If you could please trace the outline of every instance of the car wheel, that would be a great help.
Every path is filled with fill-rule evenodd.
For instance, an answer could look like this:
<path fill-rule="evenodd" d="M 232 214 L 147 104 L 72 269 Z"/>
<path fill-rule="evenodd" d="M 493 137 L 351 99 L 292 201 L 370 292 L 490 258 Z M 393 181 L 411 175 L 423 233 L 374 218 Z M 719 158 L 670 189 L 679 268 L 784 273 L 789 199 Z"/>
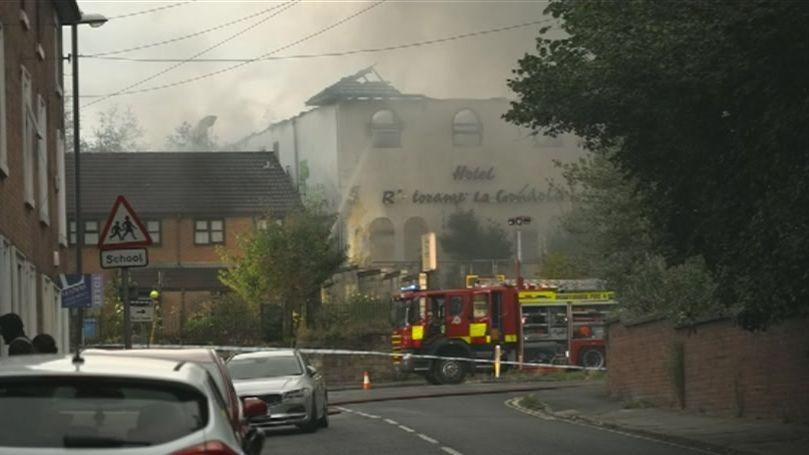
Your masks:
<path fill-rule="evenodd" d="M 328 410 L 327 406 L 324 406 L 322 418 L 318 419 L 318 426 L 321 428 L 328 428 L 329 426 L 329 417 Z"/>
<path fill-rule="evenodd" d="M 312 401 L 311 411 L 308 417 L 306 422 L 297 425 L 299 429 L 307 433 L 311 433 L 317 431 L 319 424 L 319 420 L 316 415 L 316 409 L 314 397 Z"/>

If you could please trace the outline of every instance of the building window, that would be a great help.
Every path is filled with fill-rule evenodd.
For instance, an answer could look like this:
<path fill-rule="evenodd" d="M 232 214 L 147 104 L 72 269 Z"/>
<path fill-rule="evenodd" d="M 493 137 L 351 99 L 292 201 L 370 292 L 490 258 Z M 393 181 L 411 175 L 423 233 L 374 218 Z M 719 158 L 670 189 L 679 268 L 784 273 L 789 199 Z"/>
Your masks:
<path fill-rule="evenodd" d="M 54 14 L 53 21 L 54 27 L 53 31 L 54 35 L 53 44 L 54 42 L 53 57 L 52 61 L 54 61 L 55 90 L 57 95 L 61 97 L 63 94 L 62 84 L 63 86 L 63 74 L 62 51 L 62 34 L 61 25 L 58 16 Z"/>
<path fill-rule="evenodd" d="M 24 199 L 25 203 L 31 207 L 35 207 L 34 190 L 34 174 L 35 158 L 34 149 L 36 128 L 35 124 L 36 118 L 33 111 L 32 100 L 32 86 L 30 74 L 25 67 L 21 67 L 22 112 L 22 136 L 23 179 Z"/>
<path fill-rule="evenodd" d="M 50 204 L 48 163 L 47 140 L 47 109 L 44 98 L 39 94 L 37 97 L 37 127 L 38 131 L 36 148 L 37 162 L 37 184 L 38 200 L 39 218 L 42 223 L 46 225 L 50 225 L 50 217 L 49 208 Z"/>
<path fill-rule="evenodd" d="M 401 127 L 394 112 L 388 109 L 383 109 L 374 113 L 371 119 L 371 125 L 372 143 L 374 147 L 381 148 L 396 148 L 401 147 Z"/>
<path fill-rule="evenodd" d="M 147 230 L 152 241 L 154 245 L 159 245 L 161 242 L 161 222 L 158 220 L 150 220 L 146 222 Z"/>
<path fill-rule="evenodd" d="M 455 114 L 453 121 L 453 145 L 465 147 L 471 146 L 480 146 L 482 137 L 482 126 L 476 114 L 471 109 L 463 109 Z"/>
<path fill-rule="evenodd" d="M 74 221 L 70 221 L 69 224 L 69 245 L 75 245 L 76 243 L 76 222 Z"/>
<path fill-rule="evenodd" d="M 84 221 L 84 246 L 93 246 L 98 244 L 99 238 L 99 226 L 97 221 Z"/>
<path fill-rule="evenodd" d="M 4 55 L 4 27 L 0 23 L 0 177 L 4 176 L 8 176 L 9 172 L 7 158 L 6 101 L 5 77 L 6 71 Z"/>
<path fill-rule="evenodd" d="M 65 158 L 64 137 L 61 130 L 56 130 L 56 136 L 57 140 L 56 145 L 56 163 L 55 190 L 57 194 L 58 226 L 58 232 L 59 244 L 66 247 L 68 241 L 67 228 L 66 197 L 65 180 Z M 73 235 L 75 239 L 75 231 Z"/>
<path fill-rule="evenodd" d="M 224 244 L 224 220 L 197 220 L 195 223 L 195 233 L 194 238 L 195 244 L 201 245 L 214 244 Z"/>

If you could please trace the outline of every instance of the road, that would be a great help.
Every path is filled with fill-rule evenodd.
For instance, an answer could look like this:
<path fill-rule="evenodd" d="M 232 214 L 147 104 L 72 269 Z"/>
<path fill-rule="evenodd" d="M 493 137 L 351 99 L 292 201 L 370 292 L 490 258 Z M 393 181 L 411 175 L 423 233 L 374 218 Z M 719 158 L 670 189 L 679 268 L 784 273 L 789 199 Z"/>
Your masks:
<path fill-rule="evenodd" d="M 516 393 L 412 399 L 348 405 L 337 415 L 332 415 L 330 428 L 311 434 L 303 434 L 293 429 L 278 429 L 268 433 L 264 454 L 330 454 L 394 454 L 481 455 L 504 454 L 579 454 L 666 455 L 700 453 L 660 442 L 555 420 L 546 420 L 524 414 L 506 406 L 504 401 L 522 394 Z"/>

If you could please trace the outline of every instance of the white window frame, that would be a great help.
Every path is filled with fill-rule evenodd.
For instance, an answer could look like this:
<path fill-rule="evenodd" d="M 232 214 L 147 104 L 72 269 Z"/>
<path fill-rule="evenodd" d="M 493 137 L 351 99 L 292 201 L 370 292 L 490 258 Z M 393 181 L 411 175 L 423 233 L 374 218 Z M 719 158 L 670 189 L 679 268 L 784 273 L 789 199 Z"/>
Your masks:
<path fill-rule="evenodd" d="M 9 176 L 9 171 L 7 157 L 7 144 L 8 140 L 6 114 L 6 70 L 4 48 L 4 26 L 0 22 L 0 177 Z"/>
<path fill-rule="evenodd" d="M 55 81 L 55 92 L 59 97 L 63 97 L 63 76 L 62 53 L 62 30 L 58 15 L 54 14 L 53 20 L 54 26 L 54 47 L 53 60 L 55 65 L 54 69 Z"/>
<path fill-rule="evenodd" d="M 24 202 L 31 208 L 35 208 L 34 183 L 34 138 L 36 130 L 36 119 L 33 112 L 32 101 L 32 85 L 30 73 L 24 66 L 21 66 L 22 115 L 21 123 L 22 127 L 22 142 L 24 194 Z"/>
<path fill-rule="evenodd" d="M 64 247 L 68 247 L 68 229 L 66 207 L 66 201 L 67 193 L 65 185 L 66 176 L 65 159 L 65 140 L 62 130 L 57 130 L 56 135 L 57 139 L 56 146 L 56 165 L 57 167 L 55 179 L 55 190 L 57 193 L 58 219 L 58 240 L 60 245 Z"/>
<path fill-rule="evenodd" d="M 50 194 L 48 153 L 47 148 L 47 106 L 44 98 L 41 94 L 37 96 L 37 128 L 38 132 L 36 152 L 37 152 L 37 187 L 39 216 L 40 222 L 46 225 L 50 225 Z"/>
<path fill-rule="evenodd" d="M 13 268 L 12 263 L 13 253 L 13 249 L 9 241 L 0 235 L 0 315 L 8 313 L 12 311 L 12 286 Z"/>
<path fill-rule="evenodd" d="M 153 246 L 159 246 L 162 242 L 162 220 L 158 219 L 148 219 L 145 223 L 149 235 L 153 242 Z M 157 223 L 157 230 L 152 229 L 153 223 Z"/>

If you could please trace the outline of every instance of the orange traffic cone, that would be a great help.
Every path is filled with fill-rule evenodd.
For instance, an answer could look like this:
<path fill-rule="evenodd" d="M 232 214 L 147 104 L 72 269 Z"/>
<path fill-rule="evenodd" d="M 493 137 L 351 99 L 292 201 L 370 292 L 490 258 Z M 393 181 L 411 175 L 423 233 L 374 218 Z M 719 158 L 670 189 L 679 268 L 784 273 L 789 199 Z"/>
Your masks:
<path fill-rule="evenodd" d="M 367 371 L 364 372 L 364 373 L 362 386 L 363 390 L 369 390 L 373 387 L 372 386 L 369 375 Z"/>

